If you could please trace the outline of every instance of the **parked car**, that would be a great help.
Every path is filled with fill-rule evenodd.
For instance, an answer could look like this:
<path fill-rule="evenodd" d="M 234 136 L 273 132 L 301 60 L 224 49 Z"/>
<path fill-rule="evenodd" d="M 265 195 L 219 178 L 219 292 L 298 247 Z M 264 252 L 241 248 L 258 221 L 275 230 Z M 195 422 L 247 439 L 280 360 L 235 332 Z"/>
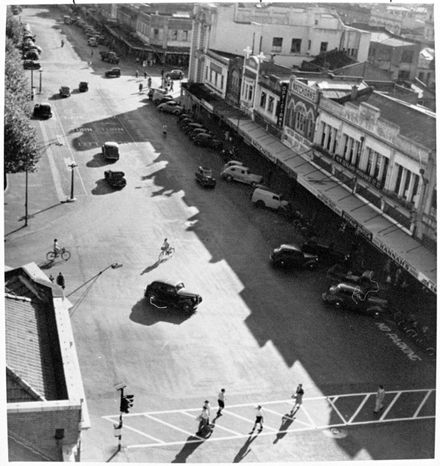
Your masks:
<path fill-rule="evenodd" d="M 71 94 L 71 90 L 69 86 L 61 86 L 59 90 L 59 93 L 60 97 L 69 97 Z"/>
<path fill-rule="evenodd" d="M 164 102 L 158 105 L 158 110 L 162 112 L 170 113 L 175 115 L 179 115 L 183 110 L 183 107 L 177 102 L 173 100 L 171 100 L 167 102 Z"/>
<path fill-rule="evenodd" d="M 104 172 L 105 178 L 105 179 L 110 186 L 114 188 L 121 189 L 126 186 L 127 183 L 125 177 L 125 173 L 121 171 L 116 171 L 108 170 Z"/>
<path fill-rule="evenodd" d="M 173 80 L 183 79 L 184 77 L 184 72 L 181 70 L 177 69 L 173 69 L 165 74 L 166 77 L 168 77 Z"/>
<path fill-rule="evenodd" d="M 105 77 L 119 77 L 121 76 L 121 72 L 120 68 L 113 68 L 110 70 L 105 71 Z"/>
<path fill-rule="evenodd" d="M 222 146 L 222 141 L 214 137 L 209 134 L 202 133 L 195 136 L 193 139 L 194 144 L 200 146 L 205 147 L 209 147 L 215 149 L 220 149 Z"/>
<path fill-rule="evenodd" d="M 225 170 L 230 167 L 233 166 L 243 166 L 243 163 L 241 161 L 235 160 L 230 160 L 223 166 L 223 170 Z"/>
<path fill-rule="evenodd" d="M 70 25 L 71 23 L 72 25 L 72 18 L 70 16 L 66 15 L 64 15 L 63 18 L 64 24 Z"/>
<path fill-rule="evenodd" d="M 23 63 L 23 68 L 27 70 L 38 70 L 41 68 L 41 64 L 38 62 L 31 60 L 25 60 Z"/>
<path fill-rule="evenodd" d="M 107 62 L 111 64 L 119 64 L 120 58 L 117 56 L 115 52 L 111 51 L 100 51 L 101 60 Z"/>
<path fill-rule="evenodd" d="M 157 94 L 165 94 L 168 92 L 164 89 L 158 88 L 150 88 L 147 94 L 147 95 L 150 100 L 152 100 L 156 93 Z"/>
<path fill-rule="evenodd" d="M 227 181 L 236 181 L 253 186 L 257 184 L 262 182 L 263 178 L 261 175 L 257 175 L 250 172 L 249 168 L 242 165 L 232 165 L 225 169 L 221 173 L 221 177 Z"/>
<path fill-rule="evenodd" d="M 320 262 L 328 264 L 341 263 L 341 264 L 345 262 L 347 258 L 347 254 L 339 250 L 335 249 L 332 243 L 329 244 L 319 243 L 313 240 L 309 240 L 304 242 L 301 248 L 303 252 L 314 254 L 318 255 Z"/>
<path fill-rule="evenodd" d="M 193 118 L 189 117 L 185 117 L 181 119 L 180 120 L 180 116 L 179 119 L 178 124 L 181 130 L 182 128 L 182 131 L 185 127 L 187 125 L 190 123 L 196 123 L 196 122 Z"/>
<path fill-rule="evenodd" d="M 191 140 L 195 140 L 193 139 L 200 134 L 208 135 L 209 136 L 213 136 L 212 133 L 210 133 L 208 129 L 204 128 L 195 128 L 188 132 L 187 131 L 187 135 Z"/>
<path fill-rule="evenodd" d="M 40 104 L 35 104 L 33 111 L 33 116 L 36 118 L 40 118 L 45 119 L 53 117 L 50 104 L 46 103 L 38 103 Z"/>
<path fill-rule="evenodd" d="M 98 44 L 97 40 L 95 36 L 91 36 L 88 40 L 88 45 L 92 47 L 97 47 L 98 45 Z"/>
<path fill-rule="evenodd" d="M 157 94 L 155 97 L 154 95 L 152 100 L 154 105 L 155 104 L 157 106 L 161 104 L 167 102 L 172 101 L 174 100 L 173 96 L 165 94 Z"/>
<path fill-rule="evenodd" d="M 88 91 L 88 82 L 84 82 L 84 81 L 79 83 L 79 87 L 78 88 L 79 92 L 84 92 Z"/>
<path fill-rule="evenodd" d="M 102 146 L 102 154 L 104 158 L 108 160 L 117 161 L 119 158 L 119 145 L 115 142 L 107 141 L 109 142 L 105 142 Z"/>
<path fill-rule="evenodd" d="M 330 286 L 326 292 L 322 293 L 322 298 L 325 303 L 332 305 L 338 308 L 365 313 L 376 317 L 387 312 L 389 304 L 387 300 L 376 296 L 374 293 L 362 291 L 362 288 L 356 285 L 347 283 L 338 283 L 340 284 Z"/>
<path fill-rule="evenodd" d="M 185 112 L 184 112 L 178 116 L 180 117 L 178 119 L 180 123 L 183 119 L 188 118 L 192 119 L 192 114 Z"/>
<path fill-rule="evenodd" d="M 198 183 L 202 186 L 205 187 L 214 188 L 216 185 L 216 180 L 213 176 L 212 174 L 212 170 L 206 167 L 201 166 L 200 165 L 195 173 L 195 178 Z"/>
<path fill-rule="evenodd" d="M 282 199 L 281 195 L 268 190 L 264 187 L 260 185 L 260 187 L 256 187 L 253 192 L 251 196 L 251 201 L 258 207 L 264 207 L 276 210 L 282 209 L 287 207 L 289 203 L 288 201 Z"/>
<path fill-rule="evenodd" d="M 318 264 L 318 255 L 303 253 L 298 246 L 291 244 L 283 244 L 273 250 L 270 256 L 270 259 L 274 267 L 297 268 L 302 268 L 315 269 Z"/>
<path fill-rule="evenodd" d="M 147 300 L 154 306 L 158 308 L 175 308 L 186 313 L 193 313 L 202 301 L 202 297 L 199 295 L 185 290 L 182 282 L 174 284 L 168 281 L 154 281 L 146 287 L 144 295 Z"/>
<path fill-rule="evenodd" d="M 195 122 L 189 122 L 184 125 L 181 126 L 181 127 L 186 134 L 189 133 L 195 129 L 198 128 L 206 129 L 207 132 L 207 130 L 203 125 L 203 124 Z"/>

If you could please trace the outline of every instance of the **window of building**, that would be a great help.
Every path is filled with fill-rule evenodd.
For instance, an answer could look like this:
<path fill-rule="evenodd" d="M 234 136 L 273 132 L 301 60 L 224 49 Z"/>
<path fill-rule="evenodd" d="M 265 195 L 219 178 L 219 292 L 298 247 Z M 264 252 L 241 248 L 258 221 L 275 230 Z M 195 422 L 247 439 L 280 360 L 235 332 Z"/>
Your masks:
<path fill-rule="evenodd" d="M 401 58 L 401 62 L 406 63 L 412 63 L 414 55 L 414 51 L 412 50 L 404 50 L 402 53 Z"/>
<path fill-rule="evenodd" d="M 220 87 L 222 91 L 224 87 L 224 77 L 225 76 L 221 75 L 221 83 Z"/>
<path fill-rule="evenodd" d="M 394 190 L 395 193 L 398 194 L 400 189 L 400 186 L 404 169 L 403 168 L 403 167 L 397 164 L 396 164 L 398 168 L 398 171 L 395 185 Z"/>
<path fill-rule="evenodd" d="M 307 136 L 310 141 L 313 137 L 314 125 L 314 121 L 312 115 L 309 115 L 307 122 Z"/>
<path fill-rule="evenodd" d="M 414 202 L 415 197 L 416 197 L 419 185 L 419 181 L 420 177 L 418 175 L 414 175 L 414 183 L 411 195 L 410 196 L 409 201 Z"/>
<path fill-rule="evenodd" d="M 177 41 L 178 37 L 178 31 L 176 30 L 171 29 L 170 31 L 169 29 L 169 39 L 173 41 Z"/>
<path fill-rule="evenodd" d="M 406 70 L 400 70 L 398 74 L 398 79 L 409 79 L 410 75 L 410 72 Z"/>
<path fill-rule="evenodd" d="M 187 30 L 183 30 L 182 32 L 181 30 L 181 40 L 186 42 L 187 41 L 189 40 L 189 32 Z"/>
<path fill-rule="evenodd" d="M 261 94 L 260 101 L 260 107 L 265 108 L 266 106 L 266 102 L 267 96 L 266 92 L 262 92 Z"/>
<path fill-rule="evenodd" d="M 155 28 L 153 30 L 153 36 L 155 39 L 159 39 L 159 35 L 160 35 L 159 29 Z"/>
<path fill-rule="evenodd" d="M 282 50 L 282 45 L 283 39 L 279 37 L 274 37 L 272 41 L 272 52 L 281 52 Z"/>
<path fill-rule="evenodd" d="M 292 39 L 291 46 L 291 53 L 300 53 L 301 51 L 301 44 L 302 40 L 300 39 Z"/>
<path fill-rule="evenodd" d="M 308 40 L 308 51 L 310 51 L 312 42 L 311 40 Z"/>
<path fill-rule="evenodd" d="M 238 71 L 236 70 L 235 69 L 232 73 L 232 80 L 231 80 L 233 92 L 234 90 L 236 93 L 239 88 L 240 81 L 240 77 Z"/>
<path fill-rule="evenodd" d="M 207 65 L 205 68 L 205 79 L 207 82 L 208 78 L 209 69 Z"/>
<path fill-rule="evenodd" d="M 321 42 L 320 49 L 320 53 L 326 52 L 328 47 L 328 42 Z"/>
<path fill-rule="evenodd" d="M 275 97 L 269 96 L 268 105 L 268 112 L 272 113 L 274 108 L 274 98 Z"/>
<path fill-rule="evenodd" d="M 431 205 L 431 209 L 437 210 L 436 209 L 436 202 L 437 198 L 436 189 L 435 187 L 432 194 Z"/>
<path fill-rule="evenodd" d="M 424 72 L 419 72 L 418 77 L 419 80 L 423 81 L 424 79 Z"/>
<path fill-rule="evenodd" d="M 316 18 L 314 22 L 315 26 L 319 25 L 318 24 L 318 20 Z"/>
<path fill-rule="evenodd" d="M 295 117 L 295 130 L 302 134 L 304 134 L 305 130 L 306 117 L 304 109 L 301 105 L 296 108 Z"/>

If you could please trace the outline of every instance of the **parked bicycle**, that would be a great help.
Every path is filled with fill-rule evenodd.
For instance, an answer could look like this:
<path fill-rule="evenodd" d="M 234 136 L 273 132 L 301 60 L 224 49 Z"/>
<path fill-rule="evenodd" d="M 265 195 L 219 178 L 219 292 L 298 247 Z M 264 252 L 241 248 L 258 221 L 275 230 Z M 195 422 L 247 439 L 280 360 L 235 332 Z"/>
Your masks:
<path fill-rule="evenodd" d="M 64 261 L 70 260 L 71 254 L 67 249 L 63 247 L 56 251 L 52 250 L 47 253 L 46 256 L 47 260 L 51 261 L 51 262 L 55 260 L 57 257 L 61 257 Z"/>

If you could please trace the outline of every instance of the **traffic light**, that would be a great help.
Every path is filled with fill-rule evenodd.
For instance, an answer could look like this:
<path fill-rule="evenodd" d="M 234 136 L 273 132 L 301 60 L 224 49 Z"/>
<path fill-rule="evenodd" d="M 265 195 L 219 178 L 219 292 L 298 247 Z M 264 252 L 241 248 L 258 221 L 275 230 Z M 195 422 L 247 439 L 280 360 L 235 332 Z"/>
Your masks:
<path fill-rule="evenodd" d="M 120 410 L 121 412 L 125 413 L 129 413 L 129 407 L 130 409 L 133 405 L 134 401 L 134 395 L 125 395 L 121 397 Z"/>

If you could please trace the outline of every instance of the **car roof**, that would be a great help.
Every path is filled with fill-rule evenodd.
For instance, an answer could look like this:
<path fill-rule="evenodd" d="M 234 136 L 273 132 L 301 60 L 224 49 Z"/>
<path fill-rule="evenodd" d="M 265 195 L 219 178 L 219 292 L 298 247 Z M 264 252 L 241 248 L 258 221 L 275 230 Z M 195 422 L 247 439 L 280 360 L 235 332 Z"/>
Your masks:
<path fill-rule="evenodd" d="M 119 147 L 119 144 L 115 142 L 111 141 L 108 141 L 104 142 L 105 147 L 106 146 L 115 147 Z"/>
<path fill-rule="evenodd" d="M 232 164 L 234 165 L 231 165 L 227 167 L 226 168 L 226 169 L 239 168 L 245 170 L 249 170 L 249 168 L 248 167 L 241 164 L 241 165 L 236 164 L 238 165 Z"/>
<path fill-rule="evenodd" d="M 175 287 L 178 283 L 182 283 L 179 281 L 176 283 L 166 279 L 160 279 L 152 282 L 151 284 L 162 284 Z"/>
<path fill-rule="evenodd" d="M 289 251 L 301 251 L 301 249 L 299 246 L 292 244 L 281 244 L 279 248 L 280 249 L 286 250 Z"/>
<path fill-rule="evenodd" d="M 357 291 L 359 290 L 359 286 L 347 283 L 340 283 L 335 287 L 342 291 L 353 292 Z"/>

